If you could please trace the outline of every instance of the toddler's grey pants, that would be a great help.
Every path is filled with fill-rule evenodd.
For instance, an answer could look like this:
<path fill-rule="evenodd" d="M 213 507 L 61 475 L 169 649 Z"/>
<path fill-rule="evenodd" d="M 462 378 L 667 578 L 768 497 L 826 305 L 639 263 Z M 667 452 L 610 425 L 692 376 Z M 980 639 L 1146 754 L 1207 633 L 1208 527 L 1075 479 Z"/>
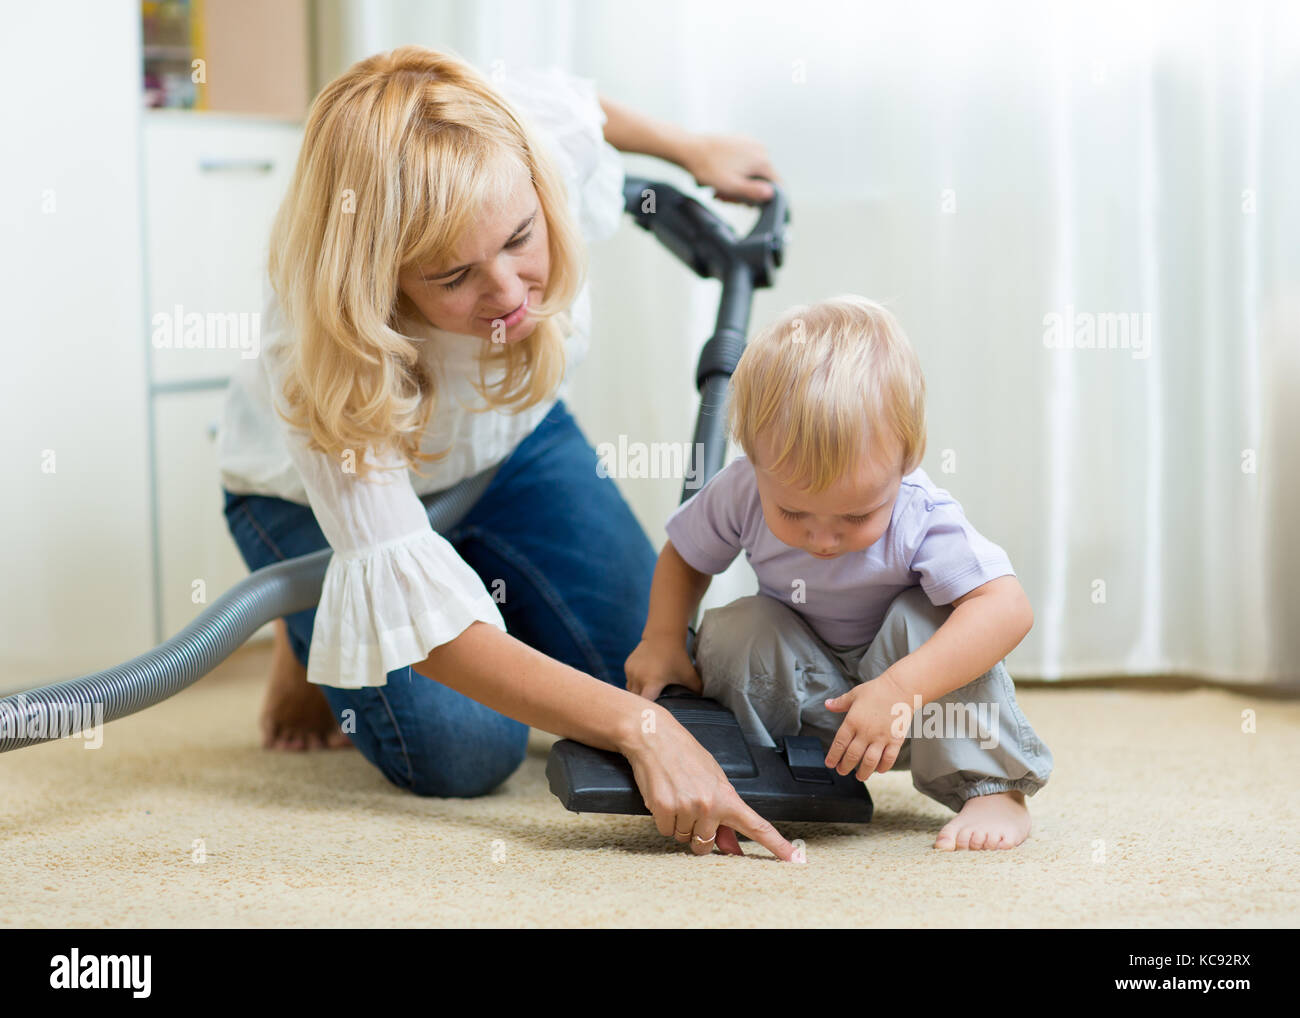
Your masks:
<path fill-rule="evenodd" d="M 828 749 L 846 714 L 829 711 L 822 702 L 874 678 L 929 639 L 953 611 L 951 606 L 935 607 L 918 585 L 894 599 L 874 640 L 860 647 L 840 648 L 824 643 L 792 608 L 771 597 L 757 594 L 705 612 L 699 628 L 695 654 L 705 696 L 718 700 L 734 713 L 750 742 L 772 747 L 774 735 L 800 734 L 818 737 Z M 916 712 L 893 769 L 911 770 L 914 788 L 957 812 L 970 797 L 1014 789 L 1030 797 L 1049 780 L 1054 758 L 1026 720 L 1015 699 L 1013 683 L 1002 661 L 982 675 Z"/>

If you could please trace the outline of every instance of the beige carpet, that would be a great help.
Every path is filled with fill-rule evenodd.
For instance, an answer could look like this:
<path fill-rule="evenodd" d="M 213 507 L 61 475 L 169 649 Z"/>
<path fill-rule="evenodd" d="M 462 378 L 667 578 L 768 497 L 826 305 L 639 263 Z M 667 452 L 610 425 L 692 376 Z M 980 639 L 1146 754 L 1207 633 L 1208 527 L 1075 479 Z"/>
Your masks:
<path fill-rule="evenodd" d="M 293 755 L 260 750 L 254 722 L 269 652 L 247 647 L 213 675 L 164 704 L 105 727 L 99 750 L 68 739 L 0 756 L 0 927 L 487 926 L 817 927 L 1080 926 L 1158 927 L 1295 926 L 1300 915 L 1300 827 L 1294 798 L 1300 769 L 1300 703 L 1214 689 L 1125 691 L 1020 687 L 1024 711 L 1056 756 L 1053 779 L 1030 803 L 1035 826 L 1028 842 L 1013 851 L 940 853 L 929 846 L 950 812 L 915 792 L 905 771 L 872 777 L 877 819 L 870 825 L 784 825 L 783 834 L 806 841 L 807 866 L 782 864 L 746 841 L 749 858 L 695 856 L 658 835 L 649 819 L 569 815 L 547 791 L 543 769 L 552 736 L 535 731 L 525 765 L 496 794 L 477 800 L 424 800 L 395 789 L 353 749 Z M 1242 710 L 1255 711 L 1256 734 L 1242 733 Z"/>

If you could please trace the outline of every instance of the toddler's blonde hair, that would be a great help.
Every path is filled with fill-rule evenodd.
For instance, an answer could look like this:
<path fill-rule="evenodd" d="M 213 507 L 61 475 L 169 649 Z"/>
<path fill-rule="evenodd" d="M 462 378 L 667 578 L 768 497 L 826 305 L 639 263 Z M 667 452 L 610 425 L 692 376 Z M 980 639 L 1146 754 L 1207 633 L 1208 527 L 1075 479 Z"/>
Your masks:
<path fill-rule="evenodd" d="M 410 44 L 361 60 L 319 92 L 309 111 L 300 154 L 270 235 L 269 274 L 287 321 L 295 333 L 284 385 L 290 423 L 309 433 L 308 446 L 339 458 L 350 449 L 362 478 L 374 467 L 362 453 L 368 447 L 396 450 L 410 469 L 446 454 L 420 452 L 421 437 L 437 402 L 434 383 L 419 363 L 419 347 L 408 335 L 426 319 L 399 288 L 398 276 L 407 267 L 447 263 L 482 211 L 503 199 L 511 163 L 524 166 L 536 190 L 548 232 L 550 267 L 542 302 L 530 310 L 541 319 L 527 338 L 511 345 L 484 342 L 477 388 L 487 405 L 517 411 L 538 404 L 556 389 L 564 370 L 564 338 L 573 326 L 567 313 L 587 271 L 585 249 L 568 205 L 564 181 L 546 149 L 514 108 L 467 61 Z M 489 386 L 488 370 L 499 367 L 502 377 Z"/>
<path fill-rule="evenodd" d="M 919 467 L 926 447 L 925 385 L 918 359 L 896 318 L 883 306 L 860 296 L 848 295 L 789 309 L 750 340 L 732 378 L 728 412 L 730 430 L 752 462 L 788 479 L 791 484 L 814 495 L 827 489 L 865 457 L 876 457 L 891 433 L 902 448 L 901 474 L 906 475 Z"/>

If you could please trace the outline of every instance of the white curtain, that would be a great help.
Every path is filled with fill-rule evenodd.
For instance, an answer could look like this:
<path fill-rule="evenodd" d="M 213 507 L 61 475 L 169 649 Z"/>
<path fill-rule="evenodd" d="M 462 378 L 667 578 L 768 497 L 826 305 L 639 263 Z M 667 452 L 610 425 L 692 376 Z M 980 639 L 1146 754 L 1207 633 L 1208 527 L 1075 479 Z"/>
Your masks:
<path fill-rule="evenodd" d="M 556 63 L 596 80 L 601 93 L 691 130 L 752 135 L 767 145 L 793 204 L 792 242 L 778 286 L 755 300 L 755 327 L 786 306 L 851 291 L 890 302 L 920 354 L 929 390 L 928 474 L 957 498 L 979 530 L 1006 548 L 1037 611 L 1035 628 L 1008 661 L 1015 676 L 1049 678 L 1186 675 L 1239 683 L 1300 682 L 1300 242 L 1300 5 L 1286 3 L 1168 4 L 709 2 L 394 3 L 335 0 L 317 7 L 322 80 L 371 52 L 409 42 L 453 49 L 476 63 Z M 592 441 L 687 441 L 694 415 L 693 358 L 711 326 L 718 286 L 697 280 L 632 224 L 593 252 L 594 349 L 571 400 Z M 673 479 L 619 481 L 656 544 L 679 492 Z M 651 158 L 627 157 L 628 170 L 691 186 L 687 175 Z M 711 604 L 753 588 L 742 564 L 714 587 Z M 721 212 L 744 229 L 754 216 L 726 205 Z"/>

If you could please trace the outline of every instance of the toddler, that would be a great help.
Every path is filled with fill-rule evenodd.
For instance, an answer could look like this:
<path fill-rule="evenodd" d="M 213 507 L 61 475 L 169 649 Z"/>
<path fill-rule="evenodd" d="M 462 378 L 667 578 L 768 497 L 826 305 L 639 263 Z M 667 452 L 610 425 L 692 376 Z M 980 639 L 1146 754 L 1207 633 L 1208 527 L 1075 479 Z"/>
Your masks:
<path fill-rule="evenodd" d="M 654 575 L 649 613 L 641 642 L 625 663 L 629 690 L 653 700 L 667 684 L 682 684 L 731 708 L 751 742 L 774 747 L 773 735 L 814 735 L 827 747 L 826 766 L 862 779 L 896 766 L 911 771 L 914 788 L 958 813 L 935 838 L 938 850 L 1015 848 L 1031 830 L 1026 800 L 1049 779 L 1054 761 L 1019 709 L 1003 659 L 1032 628 L 1032 610 L 1004 551 L 977 532 L 954 499 L 918 468 L 925 450 L 925 386 L 916 355 L 892 313 L 863 297 L 847 296 L 789 310 L 750 342 L 731 381 L 730 430 L 744 451 L 674 513 Z M 692 661 L 682 638 L 713 575 L 726 569 L 742 549 L 757 576 L 760 593 L 703 613 Z"/>

